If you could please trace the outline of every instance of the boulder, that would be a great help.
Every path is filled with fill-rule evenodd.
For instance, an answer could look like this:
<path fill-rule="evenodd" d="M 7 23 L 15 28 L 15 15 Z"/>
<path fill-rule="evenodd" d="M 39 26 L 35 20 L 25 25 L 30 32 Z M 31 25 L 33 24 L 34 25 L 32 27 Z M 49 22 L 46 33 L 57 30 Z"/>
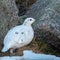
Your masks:
<path fill-rule="evenodd" d="M 18 24 L 18 10 L 15 3 L 15 0 L 0 0 L 0 47 L 2 42 L 4 38 L 4 37 L 9 29 L 13 27 Z M 1 46 L 0 48 L 1 50 Z"/>
<path fill-rule="evenodd" d="M 60 50 L 60 0 L 37 0 L 29 9 L 25 15 L 27 15 L 29 17 L 33 17 L 37 20 L 36 21 L 34 25 L 33 24 L 35 32 L 35 36 L 37 37 L 36 40 L 40 40 L 38 41 L 44 40 L 48 43 L 55 47 L 56 48 Z"/>

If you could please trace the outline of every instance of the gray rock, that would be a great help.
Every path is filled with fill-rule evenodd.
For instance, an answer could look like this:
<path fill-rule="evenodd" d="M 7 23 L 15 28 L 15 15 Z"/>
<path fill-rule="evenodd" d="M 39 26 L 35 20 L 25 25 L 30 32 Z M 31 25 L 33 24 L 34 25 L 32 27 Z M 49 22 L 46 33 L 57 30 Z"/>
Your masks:
<path fill-rule="evenodd" d="M 28 17 L 34 17 L 36 20 L 35 24 L 33 26 L 34 26 L 35 33 L 36 37 L 38 37 L 38 38 L 36 38 L 37 40 L 42 40 L 44 38 L 44 40 L 46 40 L 47 43 L 51 44 L 53 46 L 56 48 L 60 50 L 60 0 L 37 0 L 36 3 L 33 4 L 32 6 L 29 8 L 29 10 L 27 11 L 26 15 L 27 15 Z M 37 30 L 39 30 L 37 31 Z M 36 33 L 37 32 L 37 33 Z M 39 38 L 39 39 L 38 39 Z"/>
<path fill-rule="evenodd" d="M 4 36 L 5 36 L 7 31 L 18 23 L 18 10 L 15 4 L 15 0 L 0 0 L 0 44 L 1 44 L 4 38 Z M 1 47 L 0 46 L 0 48 L 1 48 Z"/>

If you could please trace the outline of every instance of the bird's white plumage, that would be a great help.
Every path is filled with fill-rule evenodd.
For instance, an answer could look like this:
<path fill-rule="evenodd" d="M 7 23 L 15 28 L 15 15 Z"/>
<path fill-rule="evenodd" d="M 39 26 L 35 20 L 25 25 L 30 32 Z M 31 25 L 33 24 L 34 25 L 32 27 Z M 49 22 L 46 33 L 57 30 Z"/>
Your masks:
<path fill-rule="evenodd" d="M 36 20 L 32 18 L 27 18 L 22 25 L 17 26 L 8 31 L 8 32 L 4 39 L 4 46 L 2 50 L 2 52 L 5 52 L 11 48 L 15 49 L 16 48 L 22 47 L 30 43 L 32 40 L 34 36 L 34 32 L 32 27 L 31 24 Z"/>

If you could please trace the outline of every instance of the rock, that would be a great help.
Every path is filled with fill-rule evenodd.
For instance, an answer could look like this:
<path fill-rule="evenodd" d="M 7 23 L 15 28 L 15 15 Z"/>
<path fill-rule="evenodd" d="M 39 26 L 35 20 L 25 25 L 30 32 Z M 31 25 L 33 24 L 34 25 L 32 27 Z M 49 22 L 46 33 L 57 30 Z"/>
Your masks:
<path fill-rule="evenodd" d="M 14 26 L 17 25 L 18 21 L 18 10 L 15 4 L 15 0 L 0 0 L 0 46 L 4 38 L 4 36 L 5 36 L 7 31 Z"/>
<path fill-rule="evenodd" d="M 19 16 L 23 16 L 31 5 L 37 1 L 35 0 L 16 0 L 16 4 L 19 10 L 18 14 Z"/>
<path fill-rule="evenodd" d="M 60 50 L 60 0 L 37 0 L 29 9 L 26 14 L 29 18 L 30 16 L 36 19 L 36 21 L 35 24 L 33 25 L 34 27 L 35 32 L 37 32 L 37 34 L 35 33 L 36 37 L 39 37 L 39 39 L 38 38 L 36 38 L 37 40 L 42 40 L 43 39 L 43 40 L 46 40 L 47 43 L 51 44 L 53 46 L 56 48 Z M 37 31 L 38 30 L 38 31 Z M 37 35 L 38 34 L 38 35 Z"/>

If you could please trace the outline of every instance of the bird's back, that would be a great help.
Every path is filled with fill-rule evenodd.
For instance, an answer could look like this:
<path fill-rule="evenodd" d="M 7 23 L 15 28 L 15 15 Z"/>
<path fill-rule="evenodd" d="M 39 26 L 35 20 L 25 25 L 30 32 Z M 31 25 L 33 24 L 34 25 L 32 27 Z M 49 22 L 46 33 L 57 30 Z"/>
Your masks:
<path fill-rule="evenodd" d="M 16 44 L 16 42 L 18 46 L 18 42 L 20 44 L 22 42 L 25 44 L 27 44 L 32 40 L 34 33 L 32 28 L 31 27 L 27 27 L 23 25 L 19 25 L 21 26 L 17 26 L 8 31 L 8 32 L 4 39 L 4 45 L 8 45 L 7 44 L 11 46 L 12 48 L 14 44 L 15 46 Z M 23 40 L 24 41 L 22 41 L 22 40 Z"/>

